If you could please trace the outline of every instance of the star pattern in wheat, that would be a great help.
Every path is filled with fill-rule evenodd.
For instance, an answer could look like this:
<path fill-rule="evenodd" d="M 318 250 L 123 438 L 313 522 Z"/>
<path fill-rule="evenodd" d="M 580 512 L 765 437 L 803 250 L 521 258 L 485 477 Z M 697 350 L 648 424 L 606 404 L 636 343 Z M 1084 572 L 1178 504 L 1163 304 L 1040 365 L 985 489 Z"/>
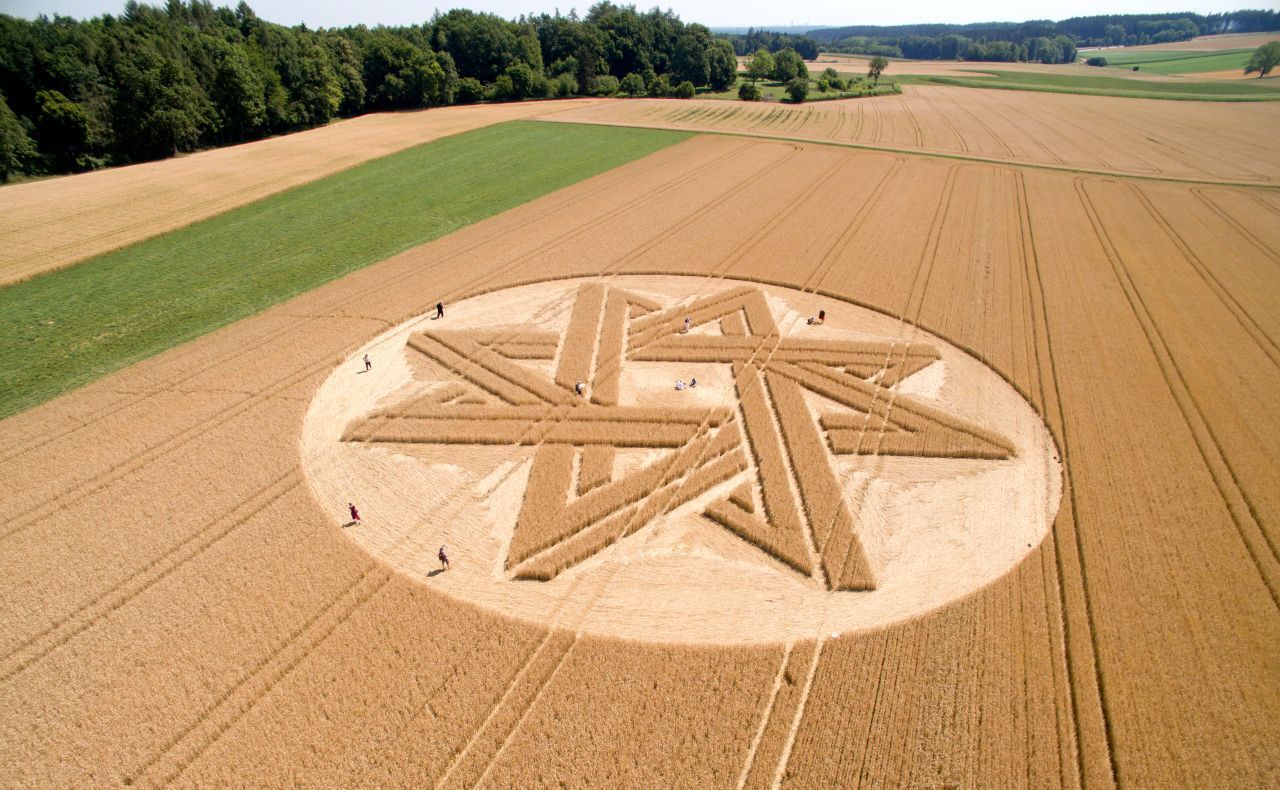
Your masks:
<path fill-rule="evenodd" d="M 343 440 L 369 443 L 492 444 L 531 447 L 533 463 L 504 566 L 512 579 L 548 580 L 634 533 L 671 510 L 720 488 L 700 514 L 829 590 L 874 590 L 877 581 L 832 458 L 837 455 L 977 459 L 996 463 L 1013 455 L 1012 445 L 1002 436 L 901 391 L 896 385 L 939 360 L 939 351 L 927 344 L 882 339 L 862 340 L 783 336 L 762 290 L 751 286 L 734 287 L 666 310 L 647 296 L 595 282 L 577 288 L 565 336 L 531 329 L 427 330 L 410 335 L 407 349 L 448 370 L 455 379 L 447 385 L 373 413 L 349 426 Z M 623 405 L 620 401 L 621 370 L 630 362 L 716 363 L 731 366 L 737 402 L 732 407 Z M 661 452 L 657 459 L 623 475 L 614 476 L 616 452 L 633 447 Z M 520 360 L 554 361 L 553 376 L 541 373 Z M 583 396 L 574 391 L 579 380 L 587 385 Z"/>

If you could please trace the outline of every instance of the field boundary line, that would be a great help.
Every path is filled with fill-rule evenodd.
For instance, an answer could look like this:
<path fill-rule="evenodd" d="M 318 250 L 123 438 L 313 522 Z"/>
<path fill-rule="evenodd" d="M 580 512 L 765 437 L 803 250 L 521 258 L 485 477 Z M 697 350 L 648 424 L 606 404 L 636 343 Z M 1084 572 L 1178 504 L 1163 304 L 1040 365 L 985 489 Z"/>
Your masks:
<path fill-rule="evenodd" d="M 1263 530 L 1255 508 L 1245 491 L 1177 363 L 1158 325 L 1153 318 L 1089 197 L 1083 183 L 1077 178 L 1076 191 L 1116 277 L 1121 285 L 1131 309 L 1145 336 L 1168 388 L 1178 407 L 1215 485 L 1259 574 L 1276 607 L 1280 609 L 1280 584 L 1277 580 L 1277 569 L 1273 567 L 1280 555 L 1267 532 Z M 1228 490 L 1218 469 L 1219 464 L 1225 469 L 1231 485 Z M 1263 548 L 1270 551 L 1271 562 L 1264 565 Z M 1255 545 L 1259 535 L 1262 541 L 1262 549 Z M 1208 438 L 1207 442 L 1200 436 L 1202 431 Z M 1214 449 L 1211 455 L 1206 444 Z"/>
<path fill-rule="evenodd" d="M 52 269 L 46 269 L 14 279 L 0 277 L 0 287 L 17 284 L 45 274 L 77 266 L 99 256 L 119 251 L 154 238 L 262 201 L 296 188 L 306 186 L 364 165 L 421 146 L 498 125 L 529 120 L 544 120 L 545 114 L 593 106 L 601 102 L 597 99 L 574 100 L 575 107 L 535 111 L 525 116 L 494 120 L 474 126 L 455 128 L 437 137 L 396 147 L 377 156 L 348 164 L 318 176 L 309 178 L 281 188 L 270 190 L 247 202 L 239 202 L 233 198 L 260 188 L 262 184 L 249 184 L 238 189 L 212 198 L 197 201 L 197 205 L 210 205 L 221 204 L 226 206 L 209 214 L 149 236 L 127 241 Z M 128 230 L 149 225 L 181 213 L 183 209 L 174 209 L 151 217 L 144 222 L 132 223 L 119 227 L 120 230 Z M 80 246 L 83 242 L 62 244 L 47 250 L 45 254 Z M 44 229 L 62 220 L 50 220 L 35 224 L 34 229 Z M 115 235 L 116 231 L 95 234 L 84 242 Z M 99 212 L 109 212 L 111 207 L 100 207 Z"/>
<path fill-rule="evenodd" d="M 1218 279 L 1141 188 L 1129 183 L 1128 188 L 1138 199 L 1144 208 L 1173 242 L 1181 254 L 1213 292 L 1274 365 L 1280 368 L 1280 348 L 1276 343 Z"/>
<path fill-rule="evenodd" d="M 969 162 L 1083 175 L 1173 183 L 1225 187 L 1232 187 L 1271 191 L 1280 191 L 1280 178 L 1266 183 L 1225 180 L 1210 180 L 1170 175 L 1156 175 L 1127 172 L 1116 172 L 1099 169 L 1002 159 L 990 157 L 934 151 L 916 150 L 876 143 L 790 137 L 746 130 L 709 129 L 683 125 L 669 124 L 654 126 L 638 122 L 594 120 L 560 119 L 551 117 L 542 120 L 555 123 L 668 129 L 703 135 L 756 138 L 777 141 L 848 148 L 918 157 L 956 160 Z"/>
<path fill-rule="evenodd" d="M 0 671 L 0 682 L 6 682 L 142 594 L 214 545 L 299 486 L 302 482 L 301 471 L 295 466 L 245 501 L 241 501 L 221 516 L 213 520 L 107 590 L 49 625 L 8 652 L 3 658 L 3 667 Z M 25 658 L 13 658 L 43 641 L 33 654 Z"/>
<path fill-rule="evenodd" d="M 1071 538 L 1066 544 L 1074 549 L 1071 559 L 1080 572 L 1078 577 L 1067 574 L 1063 563 L 1062 542 L 1053 534 L 1058 581 L 1058 594 L 1066 669 L 1070 691 L 1073 722 L 1077 737 L 1075 752 L 1079 781 L 1083 787 L 1090 775 L 1086 762 L 1089 751 L 1085 748 L 1081 713 L 1083 702 L 1079 696 L 1079 685 L 1091 677 L 1092 687 L 1085 690 L 1095 697 L 1107 751 L 1108 777 L 1113 788 L 1120 779 L 1109 712 L 1106 707 L 1092 603 L 1085 583 L 1087 576 L 1070 455 L 1068 429 L 1061 393 L 1059 375 L 1048 314 L 1046 291 L 1035 246 L 1034 228 L 1024 174 L 1018 173 L 1017 189 L 1021 206 L 1023 234 L 1023 262 L 1035 280 L 1039 297 L 1039 317 L 1044 329 L 1044 343 L 1049 363 L 1050 386 L 1044 388 L 1046 413 L 1051 412 L 1047 398 L 1051 394 L 1055 405 L 1061 438 L 1057 439 L 1063 472 L 1064 497 L 1070 509 Z M 1068 579 L 1078 585 L 1078 597 L 1083 603 L 1084 629 L 1088 636 L 1089 655 L 1082 657 L 1072 651 L 1072 603 L 1077 596 L 1068 596 L 1065 586 Z M 1091 672 L 1076 667 L 1077 661 L 1087 664 Z M 1067 523 L 1059 514 L 1054 523 Z"/>

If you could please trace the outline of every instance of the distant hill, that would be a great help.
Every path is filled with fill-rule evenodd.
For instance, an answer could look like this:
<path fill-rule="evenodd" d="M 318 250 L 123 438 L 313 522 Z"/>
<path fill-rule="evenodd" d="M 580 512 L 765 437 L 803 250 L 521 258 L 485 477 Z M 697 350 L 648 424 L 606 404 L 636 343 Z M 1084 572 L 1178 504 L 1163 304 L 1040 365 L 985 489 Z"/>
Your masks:
<path fill-rule="evenodd" d="M 832 29 L 822 25 L 811 25 L 787 26 L 771 26 L 767 25 L 761 26 L 729 27 L 710 27 L 711 31 L 716 34 L 733 35 L 743 35 L 752 30 L 766 31 L 796 35 L 803 35 L 813 30 L 820 29 Z"/>

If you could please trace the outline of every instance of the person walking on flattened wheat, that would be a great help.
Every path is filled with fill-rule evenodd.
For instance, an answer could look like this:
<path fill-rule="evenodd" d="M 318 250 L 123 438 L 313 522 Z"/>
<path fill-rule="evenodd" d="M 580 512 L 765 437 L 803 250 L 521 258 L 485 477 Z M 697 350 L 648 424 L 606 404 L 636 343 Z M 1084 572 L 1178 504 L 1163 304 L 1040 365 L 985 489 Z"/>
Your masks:
<path fill-rule="evenodd" d="M 441 571 L 450 569 L 450 563 L 446 551 L 446 545 L 441 545 L 438 552 L 438 559 L 441 564 Z"/>
<path fill-rule="evenodd" d="M 353 522 L 360 522 L 361 520 L 359 513 L 354 504 L 349 502 L 348 506 L 349 508 L 350 516 Z"/>
<path fill-rule="evenodd" d="M 438 302 L 436 306 L 436 312 L 437 310 L 436 318 L 440 319 L 444 317 L 444 306 L 442 302 Z"/>
<path fill-rule="evenodd" d="M 372 366 L 371 362 L 369 358 L 368 354 L 365 354 L 363 358 L 364 363 L 366 372 L 370 370 Z"/>

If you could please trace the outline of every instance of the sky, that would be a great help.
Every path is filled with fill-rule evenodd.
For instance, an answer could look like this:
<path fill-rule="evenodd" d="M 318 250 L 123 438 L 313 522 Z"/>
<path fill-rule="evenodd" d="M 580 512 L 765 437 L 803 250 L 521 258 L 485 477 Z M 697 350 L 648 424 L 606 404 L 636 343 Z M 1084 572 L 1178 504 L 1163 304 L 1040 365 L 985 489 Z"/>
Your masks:
<path fill-rule="evenodd" d="M 1204 0 L 1200 2 L 1178 0 L 1053 0 L 1029 5 L 1015 0 L 973 0 L 967 3 L 938 0 L 915 0 L 910 3 L 868 3 L 855 5 L 843 0 L 807 0 L 793 8 L 773 0 L 678 0 L 660 3 L 649 1 L 634 2 L 641 10 L 656 5 L 674 10 L 685 22 L 699 22 L 714 27 L 809 25 L 831 27 L 856 24 L 881 25 L 920 23 L 959 23 L 1037 19 L 1061 19 L 1074 16 L 1122 13 L 1162 13 L 1187 10 L 1208 13 L 1269 6 L 1265 0 Z M 522 14 L 576 10 L 584 15 L 594 0 L 467 0 L 439 5 L 405 0 L 247 0 L 258 16 L 268 21 L 289 25 L 304 23 L 311 27 L 338 27 L 362 23 L 394 25 L 417 23 L 428 20 L 436 8 L 463 7 L 513 18 Z M 42 13 L 84 18 L 107 13 L 119 13 L 126 0 L 0 0 L 0 12 L 30 18 Z M 213 0 L 214 4 L 234 6 L 239 0 Z"/>

